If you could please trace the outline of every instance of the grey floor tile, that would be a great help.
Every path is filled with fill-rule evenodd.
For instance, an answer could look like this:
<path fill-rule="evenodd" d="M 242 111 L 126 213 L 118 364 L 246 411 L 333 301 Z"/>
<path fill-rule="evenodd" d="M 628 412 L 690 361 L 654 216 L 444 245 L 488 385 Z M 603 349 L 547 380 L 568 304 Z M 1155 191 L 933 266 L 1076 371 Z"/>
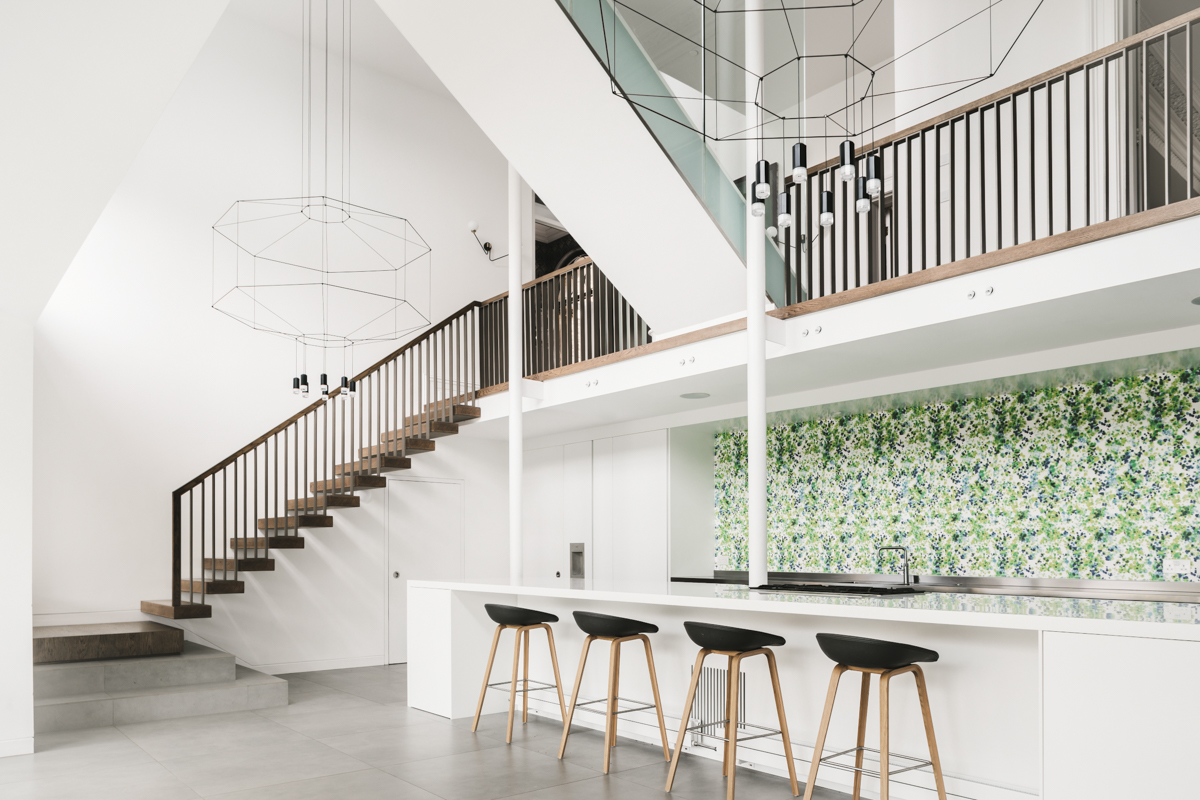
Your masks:
<path fill-rule="evenodd" d="M 513 796 L 507 800 L 668 800 L 673 796 L 663 791 L 661 787 L 656 789 L 625 781 L 611 775 L 593 778 Z"/>
<path fill-rule="evenodd" d="M 307 741 L 308 737 L 249 711 L 122 725 L 117 727 L 128 738 L 154 758 L 161 761 L 192 756 L 201 756 L 227 750 L 248 749 Z"/>
<path fill-rule="evenodd" d="M 299 679 L 289 680 L 289 705 L 258 710 L 262 716 L 270 718 L 351 708 L 359 708 L 375 704 L 374 701 L 338 690 Z"/>
<path fill-rule="evenodd" d="M 562 727 L 560 721 L 537 716 L 531 714 L 527 723 L 521 724 L 520 709 L 517 708 L 513 729 L 513 744 L 522 743 L 536 739 L 547 738 L 561 739 Z M 506 740 L 507 712 L 481 716 L 477 733 L 502 741 Z M 470 730 L 473 720 L 472 716 L 451 721 L 454 726 Z M 588 730 L 573 725 L 572 734 Z"/>
<path fill-rule="evenodd" d="M 373 766 L 380 767 L 506 745 L 502 740 L 497 740 L 450 725 L 439 722 L 324 738 L 321 742 Z"/>
<path fill-rule="evenodd" d="M 0 785 L 36 779 L 49 779 L 72 773 L 108 767 L 134 766 L 154 763 L 152 758 L 114 727 L 101 728 L 36 735 L 34 754 L 0 758 Z"/>
<path fill-rule="evenodd" d="M 381 704 L 402 703 L 407 702 L 407 683 L 391 682 L 383 682 L 375 684 L 367 684 L 359 686 L 347 686 L 341 690 L 349 694 Z"/>
<path fill-rule="evenodd" d="M 407 725 L 438 722 L 449 724 L 438 716 L 400 705 L 368 705 L 358 708 L 345 708 L 327 711 L 273 717 L 273 721 L 317 740 L 351 733 L 359 733 L 403 727 Z"/>
<path fill-rule="evenodd" d="M 151 761 L 143 764 L 115 765 L 0 786 L 0 798 L 7 800 L 114 800 L 194 800 L 200 796 L 157 763 Z"/>
<path fill-rule="evenodd" d="M 310 682 L 345 691 L 349 688 L 383 684 L 391 682 L 391 673 L 386 669 L 379 667 L 362 667 L 357 668 L 295 673 L 278 676 L 289 679 L 293 677 L 297 677 Z"/>
<path fill-rule="evenodd" d="M 436 796 L 384 772 L 372 769 L 356 772 L 345 773 L 224 794 L 216 795 L 217 800 L 440 800 Z"/>
<path fill-rule="evenodd" d="M 574 729 L 569 739 L 564 756 L 564 760 L 599 771 L 603 770 L 604 732 L 587 729 Z M 658 763 L 665 763 L 662 747 L 618 737 L 618 746 L 612 749 L 610 774 Z M 556 757 L 561 742 L 560 738 L 542 737 L 523 742 L 518 745 L 542 754 Z"/>
<path fill-rule="evenodd" d="M 306 741 L 293 744 L 246 748 L 239 750 L 228 750 L 201 756 L 172 759 L 161 763 L 181 781 L 203 796 L 207 796 L 342 773 L 358 771 L 366 767 L 363 763 L 316 741 Z"/>
<path fill-rule="evenodd" d="M 727 788 L 720 761 L 686 755 L 681 758 L 671 795 L 679 800 L 725 800 Z M 785 798 L 791 795 L 789 781 L 785 778 L 747 769 L 738 769 L 736 773 L 736 796 L 742 800 Z M 660 790 L 664 788 L 670 765 L 662 763 L 620 773 L 620 779 Z M 813 797 L 818 800 L 847 800 L 849 795 L 817 787 Z M 804 792 L 803 774 L 798 765 L 799 789 Z"/>
<path fill-rule="evenodd" d="M 518 747 L 503 746 L 391 766 L 384 770 L 407 782 L 427 790 L 446 800 L 493 800 L 596 777 L 598 772 Z"/>

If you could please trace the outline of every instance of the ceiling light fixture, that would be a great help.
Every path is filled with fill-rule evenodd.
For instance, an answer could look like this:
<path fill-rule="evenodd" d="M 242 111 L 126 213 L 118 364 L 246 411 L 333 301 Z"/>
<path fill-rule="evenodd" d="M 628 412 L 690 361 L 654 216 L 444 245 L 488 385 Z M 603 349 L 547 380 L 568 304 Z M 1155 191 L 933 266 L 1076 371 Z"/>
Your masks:
<path fill-rule="evenodd" d="M 690 400 L 698 400 L 707 398 L 711 396 L 709 393 L 701 392 L 688 392 L 680 395 L 680 398 Z"/>

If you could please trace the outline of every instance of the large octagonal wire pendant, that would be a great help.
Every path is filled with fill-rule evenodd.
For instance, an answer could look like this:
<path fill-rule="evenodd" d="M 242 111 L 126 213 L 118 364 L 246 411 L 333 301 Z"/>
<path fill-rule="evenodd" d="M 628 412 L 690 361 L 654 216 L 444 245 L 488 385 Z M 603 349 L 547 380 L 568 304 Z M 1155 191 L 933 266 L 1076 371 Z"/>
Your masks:
<path fill-rule="evenodd" d="M 327 197 L 307 197 L 236 201 L 213 226 L 213 308 L 253 328 L 292 339 L 307 347 L 344 348 L 359 344 L 395 340 L 429 324 L 430 248 L 407 219 Z"/>

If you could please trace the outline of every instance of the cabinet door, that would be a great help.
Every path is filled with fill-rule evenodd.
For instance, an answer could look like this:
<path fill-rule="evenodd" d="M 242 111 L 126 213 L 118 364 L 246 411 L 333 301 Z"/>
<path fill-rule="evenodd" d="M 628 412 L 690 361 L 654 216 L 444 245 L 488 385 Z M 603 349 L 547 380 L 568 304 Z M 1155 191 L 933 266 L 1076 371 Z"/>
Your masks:
<path fill-rule="evenodd" d="M 565 552 L 567 548 L 564 532 L 564 447 L 557 446 L 524 451 L 522 531 L 522 584 L 530 586 L 553 587 L 569 587 L 569 572 Z"/>
<path fill-rule="evenodd" d="M 666 429 L 612 438 L 611 455 L 611 539 L 612 589 L 619 591 L 662 592 L 668 586 L 668 450 Z"/>
<path fill-rule="evenodd" d="M 1195 758 L 1200 739 L 1194 724 L 1200 713 L 1200 643 L 1141 638 L 1047 632 L 1043 639 L 1043 767 L 1045 800 L 1127 800 L 1131 798 L 1196 797 Z"/>

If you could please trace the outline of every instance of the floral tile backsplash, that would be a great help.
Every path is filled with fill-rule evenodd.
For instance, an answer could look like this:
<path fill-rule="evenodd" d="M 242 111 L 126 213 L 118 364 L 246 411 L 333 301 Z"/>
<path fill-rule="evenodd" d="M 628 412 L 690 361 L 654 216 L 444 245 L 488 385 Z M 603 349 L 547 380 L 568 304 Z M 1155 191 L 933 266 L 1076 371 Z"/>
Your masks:
<path fill-rule="evenodd" d="M 914 574 L 1134 580 L 1199 580 L 1200 543 L 1200 369 L 1179 370 L 777 425 L 768 430 L 768 569 L 789 572 L 873 573 L 895 571 L 895 562 L 877 563 L 876 547 L 889 544 L 907 545 Z M 715 448 L 716 565 L 721 569 L 746 569 L 746 432 L 717 433 Z M 1164 576 L 1163 559 L 1188 559 L 1191 573 Z"/>

